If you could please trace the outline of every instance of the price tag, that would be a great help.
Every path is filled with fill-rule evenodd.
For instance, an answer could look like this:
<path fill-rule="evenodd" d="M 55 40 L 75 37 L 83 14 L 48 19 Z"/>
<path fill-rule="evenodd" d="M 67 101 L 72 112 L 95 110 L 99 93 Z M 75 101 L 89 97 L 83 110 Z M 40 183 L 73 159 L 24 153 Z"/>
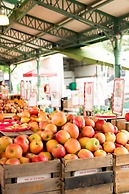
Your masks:
<path fill-rule="evenodd" d="M 94 93 L 93 82 L 85 82 L 84 85 L 84 107 L 85 111 L 92 111 L 93 109 L 93 105 L 94 95 L 93 97 Z"/>
<path fill-rule="evenodd" d="M 37 93 L 33 92 L 31 93 L 30 94 L 30 99 L 28 101 L 28 106 L 33 107 L 33 106 L 37 106 Z"/>

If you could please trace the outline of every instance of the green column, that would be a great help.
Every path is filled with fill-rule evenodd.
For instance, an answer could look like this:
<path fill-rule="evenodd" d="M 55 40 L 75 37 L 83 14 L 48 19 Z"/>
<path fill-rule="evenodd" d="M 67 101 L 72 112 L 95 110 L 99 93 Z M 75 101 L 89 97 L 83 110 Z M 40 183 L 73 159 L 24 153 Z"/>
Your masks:
<path fill-rule="evenodd" d="M 37 98 L 38 102 L 39 100 L 40 94 L 39 96 L 40 90 L 40 58 L 38 58 L 37 61 L 37 92 L 38 90 Z"/>
<path fill-rule="evenodd" d="M 11 77 L 11 69 L 9 64 L 9 71 L 8 69 L 9 79 L 9 93 L 11 93 L 11 88 L 12 90 L 11 86 L 12 88 Z"/>
<path fill-rule="evenodd" d="M 115 64 L 115 70 L 114 68 L 115 72 L 115 78 L 120 78 L 121 74 L 120 75 L 121 67 L 121 50 L 122 38 L 120 35 L 119 37 L 115 37 L 114 44 L 114 50 Z"/>

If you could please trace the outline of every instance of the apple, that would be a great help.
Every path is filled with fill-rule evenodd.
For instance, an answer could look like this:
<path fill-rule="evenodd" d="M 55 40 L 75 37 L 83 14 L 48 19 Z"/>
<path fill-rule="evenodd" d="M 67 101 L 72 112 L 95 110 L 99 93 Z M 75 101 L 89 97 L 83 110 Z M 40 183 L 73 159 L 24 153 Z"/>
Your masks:
<path fill-rule="evenodd" d="M 82 137 L 78 138 L 78 140 L 81 146 L 81 148 L 85 148 L 86 144 L 86 142 L 91 138 L 87 137 Z"/>
<path fill-rule="evenodd" d="M 105 133 L 106 141 L 110 141 L 115 142 L 116 138 L 116 135 L 112 132 L 107 132 Z"/>
<path fill-rule="evenodd" d="M 94 156 L 92 152 L 90 150 L 86 149 L 82 148 L 84 149 L 79 150 L 78 154 L 76 155 L 80 158 L 93 158 Z"/>
<path fill-rule="evenodd" d="M 44 145 L 42 141 L 40 140 L 35 141 L 37 140 L 32 140 L 34 141 L 30 142 L 30 152 L 35 153 L 33 154 L 37 154 L 40 153 L 43 149 Z"/>
<path fill-rule="evenodd" d="M 100 144 L 103 144 L 106 140 L 106 139 L 105 135 L 101 132 L 97 132 L 96 134 L 95 132 L 94 138 L 97 138 L 99 140 Z"/>
<path fill-rule="evenodd" d="M 122 144 L 123 145 L 127 144 L 128 140 L 128 139 L 127 135 L 123 132 L 118 132 L 116 135 L 116 143 Z"/>
<path fill-rule="evenodd" d="M 40 155 L 44 155 L 49 159 L 47 160 L 52 160 L 52 156 L 50 152 L 44 151 L 43 151 L 38 154 Z"/>
<path fill-rule="evenodd" d="M 105 122 L 102 127 L 103 129 L 103 133 L 109 132 L 113 132 L 114 134 L 114 125 L 113 124 L 109 122 Z"/>
<path fill-rule="evenodd" d="M 43 141 L 47 141 L 54 138 L 54 132 L 51 130 L 44 130 L 41 135 L 41 137 Z"/>
<path fill-rule="evenodd" d="M 95 131 L 93 127 L 91 126 L 85 126 L 81 129 L 81 133 L 83 137 L 89 137 L 90 138 L 94 136 L 95 135 Z"/>
<path fill-rule="evenodd" d="M 28 123 L 30 120 L 30 118 L 26 117 L 21 117 L 20 122 L 23 123 Z"/>
<path fill-rule="evenodd" d="M 106 151 L 105 151 L 101 149 L 97 150 L 94 152 L 94 157 L 102 156 L 106 156 L 107 155 Z"/>
<path fill-rule="evenodd" d="M 30 120 L 32 121 L 29 121 L 28 125 L 31 129 L 34 133 L 35 132 L 39 130 L 39 126 L 37 121 L 36 121 Z"/>
<path fill-rule="evenodd" d="M 71 122 L 72 123 L 75 116 L 74 115 L 69 113 L 68 115 L 67 113 L 67 122 Z"/>
<path fill-rule="evenodd" d="M 105 153 L 113 153 L 115 148 L 115 143 L 111 141 L 105 141 L 103 144 L 103 150 L 107 152 Z"/>
<path fill-rule="evenodd" d="M 38 107 L 30 107 L 29 110 L 30 115 L 36 115 L 37 116 L 39 112 L 38 109 Z"/>
<path fill-rule="evenodd" d="M 86 144 L 85 148 L 91 151 L 92 152 L 94 152 L 99 149 L 100 143 L 98 139 L 93 137 L 94 138 L 90 138 L 86 143 Z"/>
<path fill-rule="evenodd" d="M 1 158 L 0 159 L 0 164 L 2 164 L 2 165 L 6 164 L 6 161 L 9 160 L 5 157 Z"/>
<path fill-rule="evenodd" d="M 20 117 L 23 118 L 30 118 L 30 115 L 29 110 L 26 109 L 24 110 L 20 113 Z"/>
<path fill-rule="evenodd" d="M 90 126 L 94 128 L 95 126 L 95 121 L 92 119 L 86 116 L 84 116 L 85 121 L 85 125 L 88 126 Z"/>
<path fill-rule="evenodd" d="M 42 139 L 39 134 L 35 133 L 34 133 L 29 136 L 29 140 L 31 143 L 34 139 L 35 140 L 37 141 Z"/>
<path fill-rule="evenodd" d="M 79 129 L 82 129 L 85 125 L 85 120 L 83 116 L 75 116 L 73 119 L 73 123 L 77 125 Z"/>
<path fill-rule="evenodd" d="M 23 151 L 21 146 L 15 143 L 11 143 L 13 144 L 10 144 L 6 147 L 5 154 L 7 158 L 18 158 L 22 157 Z"/>
<path fill-rule="evenodd" d="M 64 157 L 64 159 L 75 160 L 73 159 L 78 159 L 78 156 L 75 154 L 66 154 Z"/>
<path fill-rule="evenodd" d="M 95 129 L 102 132 L 103 130 L 103 126 L 102 128 L 103 125 L 106 121 L 103 119 L 97 119 L 95 122 Z"/>
<path fill-rule="evenodd" d="M 51 123 L 50 123 L 46 125 L 45 130 L 50 130 L 54 133 L 58 132 L 57 131 L 57 126 L 55 124 Z"/>
<path fill-rule="evenodd" d="M 114 154 L 119 155 L 125 154 L 129 154 L 128 150 L 124 147 L 118 147 L 114 149 Z"/>
<path fill-rule="evenodd" d="M 26 153 L 25 157 L 30 159 L 31 161 L 32 157 L 36 154 L 29 152 L 27 153 Z"/>
<path fill-rule="evenodd" d="M 55 135 L 55 139 L 60 143 L 63 144 L 71 137 L 69 133 L 65 130 L 61 130 L 63 129 L 59 130 Z"/>
<path fill-rule="evenodd" d="M 7 159 L 7 160 L 5 164 L 16 165 L 20 164 L 20 160 L 17 158 L 11 158 Z"/>
<path fill-rule="evenodd" d="M 129 142 L 129 131 L 122 129 L 124 130 L 119 131 L 125 133 L 127 137 L 127 138 Z"/>
<path fill-rule="evenodd" d="M 116 126 L 114 126 L 114 134 L 117 134 L 118 132 L 118 127 Z"/>
<path fill-rule="evenodd" d="M 125 115 L 125 120 L 128 121 L 129 121 L 129 112 L 126 112 Z"/>
<path fill-rule="evenodd" d="M 58 144 L 59 142 L 55 139 L 51 139 L 47 141 L 46 144 L 46 150 L 51 153 L 51 151 L 52 147 Z"/>
<path fill-rule="evenodd" d="M 115 147 L 123 147 L 123 145 L 121 144 L 115 143 Z"/>
<path fill-rule="evenodd" d="M 14 138 L 14 143 L 18 144 L 22 147 L 23 151 L 23 153 L 26 153 L 29 149 L 29 141 L 25 136 L 21 135 L 18 136 Z"/>
<path fill-rule="evenodd" d="M 68 153 L 72 154 L 76 154 L 81 148 L 81 146 L 78 140 L 74 138 L 70 138 L 65 142 L 64 146 L 67 152 Z"/>
<path fill-rule="evenodd" d="M 44 130 L 46 126 L 47 125 L 51 122 L 44 120 L 42 121 L 40 121 L 39 124 L 39 128 L 40 130 Z"/>
<path fill-rule="evenodd" d="M 26 163 L 30 163 L 30 158 L 22 156 L 22 157 L 19 158 L 21 164 Z"/>
<path fill-rule="evenodd" d="M 57 112 L 53 115 L 51 120 L 53 124 L 54 124 L 59 127 L 63 126 L 67 121 L 67 118 L 64 112 L 60 111 L 58 112 Z"/>
<path fill-rule="evenodd" d="M 13 141 L 11 137 L 7 136 L 1 136 L 0 139 L 0 153 L 5 152 L 6 148 L 8 145 L 13 143 Z"/>
<path fill-rule="evenodd" d="M 125 146 L 124 146 L 129 152 L 129 143 L 125 144 Z"/>
<path fill-rule="evenodd" d="M 67 131 L 70 135 L 71 138 L 76 138 L 74 139 L 78 138 L 79 134 L 79 128 L 77 127 L 78 126 L 73 123 L 69 123 L 71 122 L 68 123 L 63 126 L 63 130 Z"/>
<path fill-rule="evenodd" d="M 51 152 L 54 158 L 62 158 L 66 155 L 66 151 L 64 146 L 62 144 L 58 144 L 54 146 L 53 146 L 51 150 Z"/>
<path fill-rule="evenodd" d="M 32 162 L 47 162 L 48 160 L 48 158 L 44 155 L 40 154 L 42 155 L 36 155 L 32 157 Z"/>

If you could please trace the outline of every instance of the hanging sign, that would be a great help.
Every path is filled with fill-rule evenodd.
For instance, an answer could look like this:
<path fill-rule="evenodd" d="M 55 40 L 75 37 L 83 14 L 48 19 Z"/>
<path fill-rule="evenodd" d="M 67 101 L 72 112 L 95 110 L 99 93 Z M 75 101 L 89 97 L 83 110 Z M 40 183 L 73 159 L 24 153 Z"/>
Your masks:
<path fill-rule="evenodd" d="M 93 109 L 94 94 L 94 91 L 93 82 L 84 82 L 84 110 L 87 111 L 92 111 Z"/>
<path fill-rule="evenodd" d="M 57 107 L 57 109 L 60 105 L 60 96 L 58 92 L 52 92 L 51 95 L 51 103 L 52 107 Z"/>
<path fill-rule="evenodd" d="M 28 106 L 33 107 L 33 106 L 37 106 L 37 93 L 33 92 L 31 92 L 30 95 L 30 97 L 28 101 Z"/>
<path fill-rule="evenodd" d="M 79 98 L 78 91 L 76 90 L 71 92 L 71 96 L 72 106 L 78 106 L 79 104 Z"/>
<path fill-rule="evenodd" d="M 115 114 L 122 115 L 123 108 L 124 98 L 124 90 L 125 80 L 122 78 L 115 78 L 114 81 L 113 92 L 112 107 L 112 112 Z"/>

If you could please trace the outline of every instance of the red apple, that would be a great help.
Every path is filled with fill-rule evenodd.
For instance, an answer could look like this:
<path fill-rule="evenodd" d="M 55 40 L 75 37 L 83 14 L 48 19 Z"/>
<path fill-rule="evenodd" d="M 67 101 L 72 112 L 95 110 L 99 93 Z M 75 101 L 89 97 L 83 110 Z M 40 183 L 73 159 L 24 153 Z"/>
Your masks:
<path fill-rule="evenodd" d="M 72 154 L 76 154 L 81 148 L 81 146 L 78 140 L 73 138 L 68 139 L 65 143 L 64 146 L 67 152 L 68 153 Z"/>
<path fill-rule="evenodd" d="M 101 149 L 98 149 L 100 150 L 96 150 L 94 153 L 95 158 L 96 157 L 101 156 L 106 156 L 107 155 L 106 151 L 105 151 Z"/>
<path fill-rule="evenodd" d="M 103 144 L 103 150 L 107 152 L 105 153 L 113 153 L 115 148 L 115 143 L 111 141 L 105 141 Z"/>
<path fill-rule="evenodd" d="M 54 132 L 51 130 L 44 130 L 41 135 L 42 140 L 47 141 L 54 138 Z"/>
<path fill-rule="evenodd" d="M 63 126 L 63 130 L 67 131 L 70 135 L 71 137 L 72 138 L 76 138 L 74 139 L 78 138 L 79 134 L 79 127 L 78 129 L 77 125 L 74 124 L 69 122 L 70 123 L 68 123 Z"/>
<path fill-rule="evenodd" d="M 114 154 L 119 155 L 128 154 L 129 153 L 127 149 L 124 147 L 118 147 L 114 149 Z"/>
<path fill-rule="evenodd" d="M 95 129 L 102 132 L 103 130 L 103 126 L 102 128 L 103 125 L 106 121 L 103 119 L 99 119 L 95 121 Z"/>
<path fill-rule="evenodd" d="M 29 141 L 25 136 L 21 135 L 18 136 L 14 138 L 14 143 L 18 144 L 22 147 L 23 151 L 23 153 L 26 153 L 29 149 Z"/>
<path fill-rule="evenodd" d="M 53 115 L 51 120 L 53 124 L 54 123 L 56 126 L 60 127 L 64 125 L 67 121 L 67 118 L 64 112 L 60 111 L 58 112 L 57 112 Z"/>
<path fill-rule="evenodd" d="M 51 151 L 52 147 L 58 144 L 59 142 L 55 139 L 51 139 L 47 141 L 46 144 L 46 150 L 51 153 Z"/>
<path fill-rule="evenodd" d="M 40 122 L 39 121 L 39 126 L 40 130 L 44 130 L 46 126 L 51 122 L 44 120 Z"/>
<path fill-rule="evenodd" d="M 39 111 L 38 112 L 38 107 L 30 107 L 29 109 L 29 113 L 32 115 L 38 115 Z"/>
<path fill-rule="evenodd" d="M 104 143 L 106 139 L 105 135 L 101 132 L 96 132 L 98 133 L 95 133 L 94 137 L 98 139 L 101 145 L 102 144 Z"/>
<path fill-rule="evenodd" d="M 118 147 L 123 147 L 123 145 L 118 143 L 115 143 L 115 147 L 117 148 Z"/>
<path fill-rule="evenodd" d="M 48 160 L 48 159 L 45 155 L 39 154 L 41 155 L 36 155 L 32 157 L 32 162 L 47 162 Z"/>
<path fill-rule="evenodd" d="M 105 122 L 102 127 L 103 129 L 103 133 L 109 132 L 113 132 L 114 134 L 114 125 L 113 124 L 109 122 Z"/>
<path fill-rule="evenodd" d="M 96 138 L 91 138 L 87 141 L 86 145 L 86 149 L 91 150 L 89 151 L 94 152 L 99 149 L 100 143 L 98 139 Z"/>
<path fill-rule="evenodd" d="M 125 120 L 128 121 L 129 121 L 129 112 L 126 112 L 125 115 Z"/>
<path fill-rule="evenodd" d="M 30 161 L 35 154 L 30 152 L 28 152 L 25 156 L 25 157 L 30 159 Z"/>
<path fill-rule="evenodd" d="M 82 129 L 85 125 L 85 120 L 83 116 L 75 116 L 73 119 L 73 123 L 77 125 L 79 129 Z"/>
<path fill-rule="evenodd" d="M 117 134 L 118 132 L 118 127 L 116 126 L 114 126 L 114 134 Z"/>
<path fill-rule="evenodd" d="M 94 136 L 95 134 L 95 129 L 94 131 L 93 127 L 89 126 L 85 126 L 81 129 L 81 133 L 83 137 L 89 137 L 90 138 Z"/>
<path fill-rule="evenodd" d="M 88 126 L 90 126 L 94 128 L 95 126 L 95 121 L 92 119 L 86 116 L 84 116 L 85 121 L 85 125 Z"/>
<path fill-rule="evenodd" d="M 9 160 L 5 157 L 1 158 L 0 159 L 0 164 L 3 164 L 1 165 L 6 164 L 6 161 Z"/>
<path fill-rule="evenodd" d="M 116 143 L 122 144 L 123 145 L 127 144 L 128 140 L 127 135 L 123 132 L 118 132 L 116 135 Z"/>
<path fill-rule="evenodd" d="M 20 164 L 20 160 L 17 158 L 9 158 L 6 162 L 5 164 L 16 165 Z"/>
<path fill-rule="evenodd" d="M 40 153 L 43 149 L 44 146 L 42 141 L 40 140 L 35 141 L 37 140 L 32 140 L 34 141 L 30 142 L 30 152 L 34 153 L 35 154 L 36 154 Z"/>
<path fill-rule="evenodd" d="M 54 158 L 63 158 L 65 156 L 66 152 L 65 148 L 62 144 L 58 144 L 54 146 L 53 146 L 51 150 L 51 152 Z"/>
<path fill-rule="evenodd" d="M 37 121 L 35 121 L 31 120 L 28 124 L 28 125 L 31 129 L 34 133 L 35 132 L 39 130 L 39 126 Z"/>
<path fill-rule="evenodd" d="M 42 139 L 39 134 L 35 133 L 34 133 L 29 136 L 29 140 L 31 143 L 34 139 L 35 140 L 37 141 Z"/>
<path fill-rule="evenodd" d="M 75 154 L 66 154 L 64 157 L 64 159 L 75 160 L 73 159 L 78 159 L 78 156 Z"/>
<path fill-rule="evenodd" d="M 78 154 L 77 154 L 79 158 L 93 158 L 94 156 L 92 152 L 90 150 L 86 149 L 83 149 L 79 150 Z"/>
<path fill-rule="evenodd" d="M 6 149 L 5 152 L 6 157 L 9 158 L 18 158 L 22 157 L 23 151 L 21 146 L 17 144 L 13 143 L 11 144 L 9 144 Z"/>
<path fill-rule="evenodd" d="M 75 116 L 74 115 L 69 113 L 68 115 L 67 113 L 67 122 L 71 122 L 72 123 Z"/>
<path fill-rule="evenodd" d="M 55 135 L 55 139 L 60 143 L 63 144 L 70 138 L 70 134 L 65 130 L 61 130 L 63 129 L 59 130 Z"/>
<path fill-rule="evenodd" d="M 8 145 L 13 143 L 13 141 L 11 137 L 7 136 L 1 136 L 0 139 L 0 153 L 5 152 L 6 148 Z"/>
<path fill-rule="evenodd" d="M 43 151 L 38 154 L 40 155 L 44 155 L 49 159 L 47 160 L 52 160 L 52 156 L 50 152 L 44 151 Z"/>
<path fill-rule="evenodd" d="M 21 164 L 26 163 L 30 163 L 30 158 L 22 156 L 23 157 L 19 158 Z"/>

